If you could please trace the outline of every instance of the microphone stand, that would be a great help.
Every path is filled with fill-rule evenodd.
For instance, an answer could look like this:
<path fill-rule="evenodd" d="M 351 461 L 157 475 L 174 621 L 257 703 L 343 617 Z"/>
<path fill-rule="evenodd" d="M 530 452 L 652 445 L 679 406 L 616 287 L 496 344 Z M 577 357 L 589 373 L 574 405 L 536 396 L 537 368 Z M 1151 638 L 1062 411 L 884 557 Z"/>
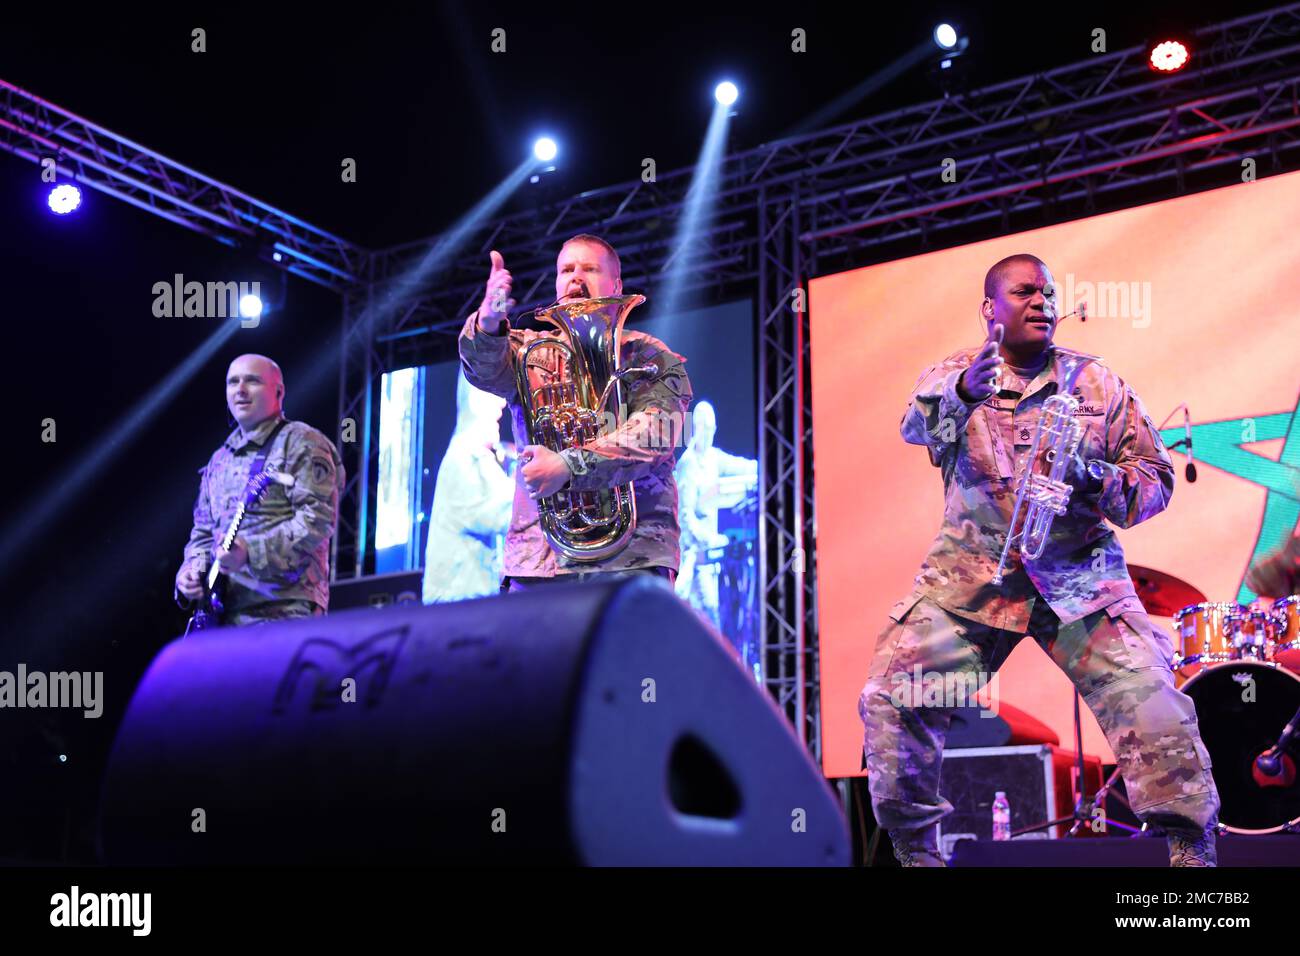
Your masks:
<path fill-rule="evenodd" d="M 1073 702 L 1073 717 L 1075 744 L 1075 767 L 1073 773 L 1074 806 L 1071 815 L 1049 820 L 1045 822 L 1013 831 L 1012 838 L 1025 834 L 1047 829 L 1073 821 L 1065 837 L 1078 837 L 1080 827 L 1091 824 L 1093 820 L 1093 810 L 1100 804 L 1104 807 L 1105 798 L 1120 772 L 1118 766 L 1104 782 L 1091 799 L 1087 798 L 1080 703 L 1081 697 L 1076 687 Z M 1144 833 L 1142 829 L 1117 821 L 1108 820 L 1103 816 L 1104 825 L 1107 829 L 1113 827 L 1127 831 L 1135 836 Z"/>
<path fill-rule="evenodd" d="M 1169 452 L 1184 447 L 1187 460 L 1185 468 L 1185 478 L 1190 483 L 1195 482 L 1197 477 L 1197 471 L 1194 458 L 1189 409 L 1186 403 L 1182 403 L 1173 409 L 1163 422 L 1157 428 L 1157 432 L 1165 427 L 1177 412 L 1182 410 L 1184 419 L 1184 437 L 1165 447 Z"/>

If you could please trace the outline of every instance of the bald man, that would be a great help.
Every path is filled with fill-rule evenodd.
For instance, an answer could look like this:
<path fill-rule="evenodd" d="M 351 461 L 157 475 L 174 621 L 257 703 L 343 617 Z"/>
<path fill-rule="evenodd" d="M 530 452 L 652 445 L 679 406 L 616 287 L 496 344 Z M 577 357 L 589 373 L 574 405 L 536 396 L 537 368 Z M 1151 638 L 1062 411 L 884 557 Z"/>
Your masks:
<path fill-rule="evenodd" d="M 285 386 L 279 365 L 265 356 L 245 353 L 230 363 L 226 378 L 226 404 L 237 426 L 201 472 L 200 488 L 193 512 L 193 526 L 175 582 L 178 594 L 195 601 L 203 596 L 203 578 L 215 559 L 226 578 L 224 626 L 240 626 L 272 620 L 320 615 L 329 608 L 329 539 L 335 532 L 344 471 L 333 442 L 307 424 L 287 420 L 283 413 Z M 244 495 L 254 468 L 292 476 L 292 485 L 273 482 L 261 500 L 250 508 L 229 551 L 220 544 Z"/>

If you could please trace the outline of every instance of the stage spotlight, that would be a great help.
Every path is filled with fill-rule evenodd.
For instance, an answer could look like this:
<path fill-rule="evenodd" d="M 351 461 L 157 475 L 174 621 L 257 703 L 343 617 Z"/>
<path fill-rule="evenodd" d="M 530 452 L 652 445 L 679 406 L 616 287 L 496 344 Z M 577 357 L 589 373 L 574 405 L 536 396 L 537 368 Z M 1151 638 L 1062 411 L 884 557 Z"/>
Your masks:
<path fill-rule="evenodd" d="M 718 103 L 724 106 L 730 106 L 735 103 L 738 97 L 738 89 L 735 84 L 729 81 L 723 81 L 716 86 L 715 91 L 715 98 Z"/>
<path fill-rule="evenodd" d="M 947 23 L 942 23 L 936 27 L 933 34 L 935 43 L 941 48 L 945 50 L 951 50 L 957 45 L 958 39 L 958 35 L 956 29 L 951 25 Z"/>
<path fill-rule="evenodd" d="M 1152 50 L 1150 57 L 1150 66 L 1157 71 L 1170 73 L 1178 70 L 1185 66 L 1190 57 L 1189 49 L 1181 42 L 1174 40 L 1167 40 L 1156 45 Z"/>
<path fill-rule="evenodd" d="M 74 211 L 81 205 L 82 195 L 78 187 L 67 184 L 61 184 L 52 189 L 47 200 L 49 207 L 55 214 L 65 215 Z"/>
<path fill-rule="evenodd" d="M 533 150 L 535 158 L 542 162 L 550 162 L 555 159 L 558 153 L 558 147 L 554 140 L 548 137 L 543 137 L 536 140 L 534 144 Z"/>
<path fill-rule="evenodd" d="M 249 319 L 258 318 L 262 315 L 264 307 L 263 301 L 258 296 L 251 294 L 246 294 L 239 301 L 239 311 L 242 318 Z"/>

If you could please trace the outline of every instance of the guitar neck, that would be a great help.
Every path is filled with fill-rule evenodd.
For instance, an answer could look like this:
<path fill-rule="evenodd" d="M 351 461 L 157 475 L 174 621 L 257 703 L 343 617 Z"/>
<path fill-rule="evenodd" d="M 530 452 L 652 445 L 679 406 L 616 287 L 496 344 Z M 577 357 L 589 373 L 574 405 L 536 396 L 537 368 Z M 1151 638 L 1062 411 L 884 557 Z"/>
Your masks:
<path fill-rule="evenodd" d="M 289 488 L 295 484 L 293 476 L 269 470 L 265 470 L 250 478 L 245 496 L 238 506 L 226 533 L 221 540 L 220 545 L 226 552 L 232 548 L 249 508 L 261 499 L 273 481 Z M 208 571 L 208 590 L 213 591 L 220 576 L 220 568 L 218 563 L 214 560 Z"/>
<path fill-rule="evenodd" d="M 241 502 L 238 506 L 226 533 L 221 540 L 221 547 L 228 552 L 233 545 L 244 520 L 247 509 L 247 502 Z M 209 591 L 215 588 L 220 576 L 220 565 L 214 560 L 208 571 L 208 587 Z"/>

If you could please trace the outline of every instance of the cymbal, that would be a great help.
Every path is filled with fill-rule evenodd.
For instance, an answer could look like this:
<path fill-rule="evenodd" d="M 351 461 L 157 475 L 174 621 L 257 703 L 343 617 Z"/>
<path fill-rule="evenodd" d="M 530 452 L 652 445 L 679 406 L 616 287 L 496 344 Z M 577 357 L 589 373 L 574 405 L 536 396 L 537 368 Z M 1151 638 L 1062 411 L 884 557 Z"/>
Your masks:
<path fill-rule="evenodd" d="M 1138 597 L 1149 615 L 1171 616 L 1182 608 L 1208 600 L 1204 593 L 1190 584 L 1167 573 L 1144 567 L 1130 564 L 1128 568 Z"/>

